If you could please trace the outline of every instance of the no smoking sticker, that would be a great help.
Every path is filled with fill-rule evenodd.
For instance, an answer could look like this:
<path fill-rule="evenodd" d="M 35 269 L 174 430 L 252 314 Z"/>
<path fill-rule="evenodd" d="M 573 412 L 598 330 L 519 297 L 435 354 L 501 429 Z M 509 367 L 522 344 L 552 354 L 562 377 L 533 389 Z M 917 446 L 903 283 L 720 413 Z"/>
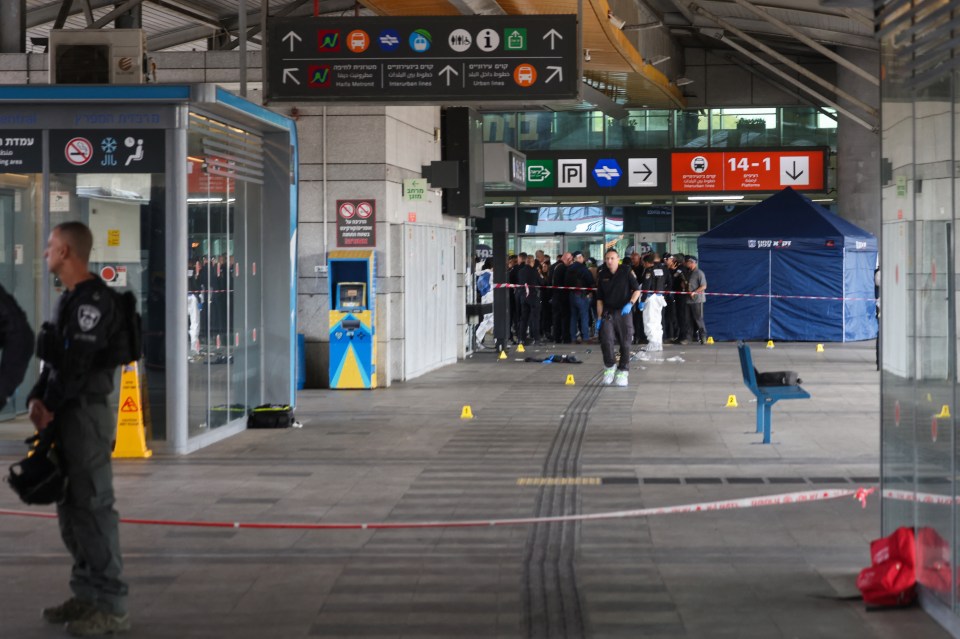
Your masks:
<path fill-rule="evenodd" d="M 82 166 L 88 163 L 92 159 L 94 151 L 93 145 L 86 138 L 80 137 L 75 137 L 66 144 L 64 152 L 66 160 L 71 164 L 75 166 Z"/>

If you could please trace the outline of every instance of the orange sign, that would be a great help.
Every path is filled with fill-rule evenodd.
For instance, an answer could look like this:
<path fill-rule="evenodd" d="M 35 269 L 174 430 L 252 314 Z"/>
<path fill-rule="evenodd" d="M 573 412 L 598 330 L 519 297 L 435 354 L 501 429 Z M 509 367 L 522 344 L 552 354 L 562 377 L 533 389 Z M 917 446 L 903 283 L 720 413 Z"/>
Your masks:
<path fill-rule="evenodd" d="M 522 87 L 528 87 L 534 84 L 537 78 L 537 73 L 535 67 L 530 64 L 524 63 L 517 66 L 514 71 L 513 77 L 516 84 Z"/>
<path fill-rule="evenodd" d="M 369 35 L 365 31 L 357 29 L 352 31 L 348 34 L 346 43 L 349 50 L 354 53 L 363 53 L 369 47 L 370 41 Z"/>
<path fill-rule="evenodd" d="M 120 412 L 124 413 L 129 412 L 138 412 L 139 408 L 136 401 L 132 396 L 128 396 L 126 400 L 120 408 Z"/>
<path fill-rule="evenodd" d="M 676 192 L 719 191 L 739 192 L 746 191 L 777 191 L 789 186 L 798 190 L 815 191 L 825 190 L 825 153 L 820 150 L 784 150 L 780 151 L 699 152 L 673 153 L 671 158 L 672 191 Z"/>

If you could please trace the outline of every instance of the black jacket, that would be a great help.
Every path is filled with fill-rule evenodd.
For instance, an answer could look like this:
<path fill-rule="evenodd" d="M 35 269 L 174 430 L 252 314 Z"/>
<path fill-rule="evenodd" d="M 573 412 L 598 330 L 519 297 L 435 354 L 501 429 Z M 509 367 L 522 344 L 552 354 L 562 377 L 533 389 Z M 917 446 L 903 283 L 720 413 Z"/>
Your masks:
<path fill-rule="evenodd" d="M 0 285 L 0 346 L 4 350 L 0 361 L 0 408 L 6 402 L 23 380 L 33 353 L 34 335 L 24 312 L 13 297 Z"/>
<path fill-rule="evenodd" d="M 98 276 L 80 283 L 71 291 L 65 291 L 58 301 L 55 324 L 46 323 L 42 326 L 37 345 L 38 355 L 44 362 L 43 370 L 28 398 L 40 398 L 48 410 L 54 412 L 66 402 L 88 396 L 106 396 L 112 392 L 116 365 L 102 363 L 111 348 L 110 340 L 116 329 L 117 311 L 112 293 Z"/>

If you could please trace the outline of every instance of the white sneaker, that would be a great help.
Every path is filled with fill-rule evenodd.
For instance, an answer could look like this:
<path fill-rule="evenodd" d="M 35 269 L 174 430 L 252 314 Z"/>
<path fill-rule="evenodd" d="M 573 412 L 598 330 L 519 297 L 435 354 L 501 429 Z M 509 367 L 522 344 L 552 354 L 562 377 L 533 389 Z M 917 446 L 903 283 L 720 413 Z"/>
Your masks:
<path fill-rule="evenodd" d="M 615 386 L 626 387 L 628 384 L 628 371 L 620 370 L 616 372 L 615 379 Z"/>
<path fill-rule="evenodd" d="M 661 342 L 651 342 L 647 345 L 646 350 L 648 352 L 659 352 L 663 351 Z"/>
<path fill-rule="evenodd" d="M 610 385 L 614 382 L 615 370 L 614 368 L 604 369 L 603 373 L 602 384 L 605 385 Z"/>

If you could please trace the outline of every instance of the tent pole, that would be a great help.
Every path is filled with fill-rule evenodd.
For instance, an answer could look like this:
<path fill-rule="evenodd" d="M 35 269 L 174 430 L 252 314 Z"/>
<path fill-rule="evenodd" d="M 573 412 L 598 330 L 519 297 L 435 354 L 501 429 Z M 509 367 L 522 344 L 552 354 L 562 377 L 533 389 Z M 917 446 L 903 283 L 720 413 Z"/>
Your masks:
<path fill-rule="evenodd" d="M 772 260 L 772 250 L 768 250 L 768 340 L 772 340 Z"/>

